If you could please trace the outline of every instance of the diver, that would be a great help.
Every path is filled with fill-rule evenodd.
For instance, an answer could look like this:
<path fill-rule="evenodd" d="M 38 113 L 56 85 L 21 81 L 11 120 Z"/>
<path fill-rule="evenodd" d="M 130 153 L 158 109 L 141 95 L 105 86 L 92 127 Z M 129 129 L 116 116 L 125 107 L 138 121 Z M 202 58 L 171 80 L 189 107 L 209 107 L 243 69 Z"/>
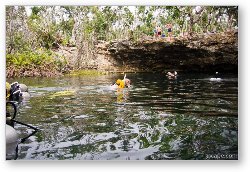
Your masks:
<path fill-rule="evenodd" d="M 11 84 L 10 85 L 7 81 L 6 83 L 6 99 L 8 99 L 10 101 L 15 101 L 20 102 L 24 97 L 28 97 L 30 96 L 28 92 L 28 87 L 24 84 L 19 84 L 18 82 L 14 82 Z"/>

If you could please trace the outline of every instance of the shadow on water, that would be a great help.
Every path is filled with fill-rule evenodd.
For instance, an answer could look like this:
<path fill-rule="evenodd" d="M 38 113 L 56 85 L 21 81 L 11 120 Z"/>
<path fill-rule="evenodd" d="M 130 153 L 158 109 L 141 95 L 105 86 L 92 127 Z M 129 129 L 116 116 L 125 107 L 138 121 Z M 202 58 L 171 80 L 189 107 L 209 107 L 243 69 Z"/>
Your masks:
<path fill-rule="evenodd" d="M 238 81 L 237 76 L 225 76 L 220 82 L 211 82 L 208 75 L 181 75 L 174 79 L 168 78 L 162 74 L 126 74 L 131 79 L 133 87 L 119 91 L 110 89 L 108 86 L 123 75 L 110 75 L 94 77 L 68 77 L 49 79 L 24 79 L 20 81 L 28 85 L 31 98 L 22 104 L 17 118 L 28 123 L 39 127 L 41 131 L 32 136 L 30 141 L 19 144 L 18 159 L 24 159 L 51 160 L 55 159 L 82 160 L 135 160 L 184 159 L 209 159 L 207 155 L 234 155 L 229 158 L 222 156 L 218 159 L 237 159 L 238 151 Z M 70 95 L 52 97 L 54 93 L 67 90 L 72 91 Z M 24 129 L 20 126 L 20 133 Z"/>

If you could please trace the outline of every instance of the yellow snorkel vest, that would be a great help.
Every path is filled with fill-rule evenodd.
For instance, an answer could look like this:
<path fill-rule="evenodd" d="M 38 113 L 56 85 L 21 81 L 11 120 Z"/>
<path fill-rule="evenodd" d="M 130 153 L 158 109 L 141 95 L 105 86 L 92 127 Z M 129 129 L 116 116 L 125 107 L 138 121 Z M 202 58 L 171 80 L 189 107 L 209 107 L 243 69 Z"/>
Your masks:
<path fill-rule="evenodd" d="M 116 82 L 116 83 L 118 86 L 118 88 L 124 88 L 125 86 L 125 81 L 120 79 L 119 78 Z"/>

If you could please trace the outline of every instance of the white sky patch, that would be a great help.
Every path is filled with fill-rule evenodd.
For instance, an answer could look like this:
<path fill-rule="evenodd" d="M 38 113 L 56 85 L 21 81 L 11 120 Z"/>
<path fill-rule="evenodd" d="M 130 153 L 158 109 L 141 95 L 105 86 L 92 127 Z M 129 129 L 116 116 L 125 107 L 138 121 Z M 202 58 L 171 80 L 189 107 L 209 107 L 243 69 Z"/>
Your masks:
<path fill-rule="evenodd" d="M 32 12 L 31 7 L 33 6 L 25 6 L 25 11 L 26 9 L 27 16 L 30 16 Z"/>

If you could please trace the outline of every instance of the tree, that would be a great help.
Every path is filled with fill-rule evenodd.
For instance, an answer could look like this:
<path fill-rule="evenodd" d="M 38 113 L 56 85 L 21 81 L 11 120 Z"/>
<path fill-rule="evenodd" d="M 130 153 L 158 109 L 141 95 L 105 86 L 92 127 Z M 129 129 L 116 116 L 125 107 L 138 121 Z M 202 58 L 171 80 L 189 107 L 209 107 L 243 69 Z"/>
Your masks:
<path fill-rule="evenodd" d="M 61 46 L 76 46 L 78 54 L 73 60 L 75 68 L 82 68 L 91 66 L 95 58 L 95 52 L 94 45 L 99 41 L 109 41 L 117 39 L 131 39 L 135 41 L 139 40 L 144 36 L 153 36 L 153 29 L 159 24 L 163 29 L 163 33 L 167 32 L 165 27 L 166 23 L 172 23 L 173 27 L 173 33 L 177 36 L 181 33 L 185 32 L 194 33 L 219 32 L 230 31 L 238 27 L 238 6 L 133 6 L 45 6 L 6 6 L 6 50 L 7 54 L 24 53 L 27 51 L 36 51 L 39 49 L 46 49 L 45 52 Z M 27 16 L 26 8 L 31 8 L 31 15 Z"/>

